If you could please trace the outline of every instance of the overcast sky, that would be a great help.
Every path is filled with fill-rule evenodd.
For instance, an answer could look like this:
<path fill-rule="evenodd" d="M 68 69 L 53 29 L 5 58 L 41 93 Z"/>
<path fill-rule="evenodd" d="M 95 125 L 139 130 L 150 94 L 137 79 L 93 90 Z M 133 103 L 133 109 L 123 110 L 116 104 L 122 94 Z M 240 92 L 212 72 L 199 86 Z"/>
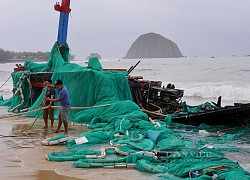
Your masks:
<path fill-rule="evenodd" d="M 219 56 L 242 55 L 250 54 L 250 0 L 71 0 L 71 7 L 72 11 L 70 17 L 68 35 L 68 43 L 71 49 L 71 53 L 76 55 L 76 59 L 84 59 L 92 52 L 99 52 L 104 59 L 124 57 L 132 43 L 141 35 L 150 32 L 154 32 L 160 34 L 176 43 L 184 56 Z M 0 48 L 13 51 L 50 51 L 54 43 L 57 39 L 57 33 L 59 13 L 54 11 L 53 7 L 56 1 L 50 0 L 0 0 Z"/>

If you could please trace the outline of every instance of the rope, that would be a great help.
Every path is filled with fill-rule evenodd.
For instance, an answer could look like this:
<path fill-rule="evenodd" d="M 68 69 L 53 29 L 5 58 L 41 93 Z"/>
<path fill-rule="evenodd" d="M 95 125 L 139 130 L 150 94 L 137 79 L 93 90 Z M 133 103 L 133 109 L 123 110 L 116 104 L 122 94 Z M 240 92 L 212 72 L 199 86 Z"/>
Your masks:
<path fill-rule="evenodd" d="M 48 107 L 45 107 L 37 109 L 31 111 L 20 113 L 12 115 L 0 116 L 0 119 L 4 119 L 14 117 L 21 116 L 25 114 L 29 114 L 35 112 L 45 109 L 49 108 Z"/>
<path fill-rule="evenodd" d="M 8 78 L 3 84 L 0 88 L 0 89 L 6 84 L 9 79 L 10 79 L 11 75 L 8 77 Z"/>
<path fill-rule="evenodd" d="M 27 81 L 29 84 L 30 96 L 30 100 L 31 104 L 33 104 L 33 100 L 32 91 L 32 85 L 30 79 L 30 75 L 28 75 L 27 80 Z"/>
<path fill-rule="evenodd" d="M 19 136 L 11 135 L 0 135 L 0 138 L 4 138 L 13 137 L 17 137 Z"/>
<path fill-rule="evenodd" d="M 152 111 L 158 113 L 163 114 L 162 109 L 162 108 L 154 104 L 150 103 L 147 104 L 151 104 L 150 105 L 155 107 L 159 110 L 155 111 Z"/>
<path fill-rule="evenodd" d="M 22 130 L 21 132 L 27 131 L 31 129 L 37 120 L 39 116 L 42 109 L 40 108 L 37 116 L 31 126 L 26 130 Z M 44 98 L 46 96 L 48 89 L 49 88 L 46 88 L 46 92 L 44 94 Z M 45 105 L 44 101 L 42 100 L 43 105 Z"/>
<path fill-rule="evenodd" d="M 23 105 L 24 101 L 24 97 L 22 87 L 22 82 L 24 79 L 24 75 L 25 77 L 26 73 L 27 72 L 23 71 L 22 75 L 21 75 L 17 84 L 17 88 L 18 87 L 14 94 L 18 96 L 18 91 L 20 94 L 21 100 L 20 104 L 19 104 L 10 110 L 9 111 L 9 112 L 13 112 L 18 108 Z"/>
<path fill-rule="evenodd" d="M 226 169 L 233 169 L 233 167 L 225 165 L 220 165 L 218 166 L 214 166 L 206 168 L 205 167 L 202 171 L 198 172 L 197 170 L 197 175 L 196 173 L 197 177 L 198 177 L 202 175 L 203 175 L 204 171 L 215 170 L 218 172 L 220 172 Z M 192 178 L 191 173 L 196 171 L 192 170 L 189 172 L 189 177 Z"/>
<path fill-rule="evenodd" d="M 39 110 L 38 114 L 33 123 L 27 130 L 30 130 L 33 126 L 37 120 L 40 114 L 41 110 L 40 108 L 40 112 Z"/>
<path fill-rule="evenodd" d="M 163 114 L 155 112 L 150 111 L 143 108 L 142 109 L 143 112 L 155 115 L 160 116 L 167 117 L 168 115 Z"/>
<path fill-rule="evenodd" d="M 233 167 L 225 165 L 221 165 L 217 166 L 214 166 L 206 168 L 203 169 L 202 172 L 206 170 L 215 170 L 222 171 L 222 170 L 227 168 L 228 169 L 233 169 Z"/>
<path fill-rule="evenodd" d="M 16 114 L 12 115 L 0 116 L 0 119 L 4 119 L 14 117 L 21 116 L 27 114 L 28 114 L 42 110 L 49 108 L 49 106 L 47 106 L 42 108 L 41 108 L 26 112 Z M 112 104 L 105 104 L 103 105 L 96 106 L 80 107 L 71 107 L 70 110 L 81 110 L 88 109 L 97 108 L 109 106 Z M 51 108 L 61 108 L 61 106 L 51 106 Z"/>
<path fill-rule="evenodd" d="M 160 126 L 162 125 L 158 122 L 156 122 L 150 117 L 148 118 L 150 122 L 156 126 Z"/>
<path fill-rule="evenodd" d="M 220 136 L 222 135 L 223 131 L 227 131 L 236 129 L 240 128 L 244 128 L 244 124 L 241 124 L 241 127 L 236 127 L 230 128 L 222 129 L 216 132 L 217 135 Z"/>

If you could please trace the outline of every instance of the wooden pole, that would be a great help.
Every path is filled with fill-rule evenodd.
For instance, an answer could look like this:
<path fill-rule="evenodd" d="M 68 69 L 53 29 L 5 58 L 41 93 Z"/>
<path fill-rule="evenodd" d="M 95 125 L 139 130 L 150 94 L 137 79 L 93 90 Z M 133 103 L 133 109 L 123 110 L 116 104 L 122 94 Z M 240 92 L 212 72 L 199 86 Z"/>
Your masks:
<path fill-rule="evenodd" d="M 47 106 L 45 107 L 36 109 L 31 111 L 20 113 L 12 115 L 10 115 L 0 116 L 0 119 L 4 119 L 14 117 L 21 116 L 27 114 L 28 114 L 42 110 L 49 108 L 49 106 Z M 110 106 L 112 104 L 106 104 L 97 106 L 79 107 L 71 107 L 70 110 L 82 110 L 87 109 L 98 108 Z M 51 108 L 59 108 L 62 106 L 51 106 Z"/>

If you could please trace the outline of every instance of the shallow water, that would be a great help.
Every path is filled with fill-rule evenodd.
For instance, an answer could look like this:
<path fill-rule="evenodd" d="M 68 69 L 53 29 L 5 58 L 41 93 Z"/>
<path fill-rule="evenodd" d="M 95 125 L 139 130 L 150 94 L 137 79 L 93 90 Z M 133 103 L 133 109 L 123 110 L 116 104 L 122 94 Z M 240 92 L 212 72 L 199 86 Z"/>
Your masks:
<path fill-rule="evenodd" d="M 0 179 L 16 180 L 23 179 L 31 180 L 36 179 L 36 180 L 47 179 L 57 179 L 68 180 L 72 178 L 59 175 L 52 170 L 54 169 L 46 169 L 46 171 L 37 169 L 32 167 L 28 167 L 24 165 L 24 160 L 19 157 L 26 153 L 30 150 L 34 150 L 40 142 L 42 136 L 46 136 L 42 133 L 21 133 L 17 131 L 19 130 L 28 129 L 31 124 L 31 119 L 27 120 L 19 119 L 13 122 L 15 120 L 1 120 L 0 123 Z M 15 125 L 15 123 L 20 123 L 22 124 Z M 36 159 L 35 154 L 32 158 Z M 39 123 L 35 126 L 41 126 Z M 29 132 L 35 132 L 33 129 Z M 40 160 L 37 160 L 38 165 Z"/>

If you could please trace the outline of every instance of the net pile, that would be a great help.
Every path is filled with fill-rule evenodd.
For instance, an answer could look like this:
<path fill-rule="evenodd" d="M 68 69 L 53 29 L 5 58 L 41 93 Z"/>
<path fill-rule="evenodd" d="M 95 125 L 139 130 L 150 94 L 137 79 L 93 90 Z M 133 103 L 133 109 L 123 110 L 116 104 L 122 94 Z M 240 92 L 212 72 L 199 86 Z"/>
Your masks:
<path fill-rule="evenodd" d="M 231 151 L 247 153 L 237 147 L 233 142 L 239 142 L 238 137 L 228 139 L 212 133 L 217 129 L 210 128 L 211 132 L 205 131 L 210 134 L 204 135 L 206 125 L 202 125 L 198 127 L 188 128 L 182 129 L 174 124 L 170 125 L 164 122 L 158 121 L 162 126 L 155 126 L 150 122 L 143 118 L 138 117 L 134 119 L 130 116 L 122 117 L 111 122 L 112 116 L 106 117 L 110 123 L 102 123 L 100 118 L 94 117 L 93 121 L 100 126 L 93 128 L 93 122 L 89 124 L 90 131 L 79 134 L 79 137 L 71 139 L 67 144 L 67 151 L 54 152 L 47 154 L 48 159 L 52 161 L 73 161 L 72 166 L 78 168 L 98 168 L 102 167 L 115 168 L 117 167 L 132 168 L 149 173 L 157 173 L 163 179 L 169 179 L 175 177 L 185 178 L 212 179 L 236 179 L 240 178 L 250 179 L 250 173 L 243 169 L 238 163 L 228 159 L 225 155 L 226 151 Z M 242 129 L 234 131 L 234 134 L 241 134 Z M 224 145 L 229 143 L 233 144 L 225 147 Z M 80 144 L 78 139 L 84 139 Z M 244 130 L 250 129 L 245 127 Z"/>

